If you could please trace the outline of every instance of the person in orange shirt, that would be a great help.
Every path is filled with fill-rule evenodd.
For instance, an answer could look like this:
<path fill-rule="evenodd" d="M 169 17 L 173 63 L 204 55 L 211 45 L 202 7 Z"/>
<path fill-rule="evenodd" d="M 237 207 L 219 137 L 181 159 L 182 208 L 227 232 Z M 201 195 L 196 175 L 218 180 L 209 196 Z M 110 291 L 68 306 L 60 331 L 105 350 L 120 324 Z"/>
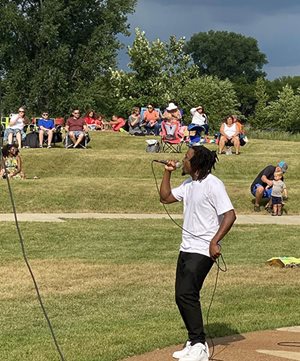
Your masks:
<path fill-rule="evenodd" d="M 233 121 L 233 123 L 236 123 L 237 129 L 239 132 L 239 134 L 244 134 L 244 127 L 242 123 L 240 121 L 236 115 L 232 115 Z"/>
<path fill-rule="evenodd" d="M 160 128 L 160 124 L 159 123 L 160 117 L 159 112 L 155 110 L 152 104 L 148 104 L 147 109 L 144 113 L 143 116 L 143 124 L 142 124 L 146 129 L 148 134 L 159 135 Z"/>

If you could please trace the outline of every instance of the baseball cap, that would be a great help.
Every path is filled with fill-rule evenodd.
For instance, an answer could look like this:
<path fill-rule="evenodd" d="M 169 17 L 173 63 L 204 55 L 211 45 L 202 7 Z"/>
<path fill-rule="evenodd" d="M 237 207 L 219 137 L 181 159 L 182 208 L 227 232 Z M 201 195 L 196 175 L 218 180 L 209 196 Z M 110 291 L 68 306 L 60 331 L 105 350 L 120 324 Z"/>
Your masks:
<path fill-rule="evenodd" d="M 288 164 L 284 161 L 280 161 L 278 164 L 279 167 L 281 168 L 283 173 L 284 173 L 286 172 L 288 168 Z"/>

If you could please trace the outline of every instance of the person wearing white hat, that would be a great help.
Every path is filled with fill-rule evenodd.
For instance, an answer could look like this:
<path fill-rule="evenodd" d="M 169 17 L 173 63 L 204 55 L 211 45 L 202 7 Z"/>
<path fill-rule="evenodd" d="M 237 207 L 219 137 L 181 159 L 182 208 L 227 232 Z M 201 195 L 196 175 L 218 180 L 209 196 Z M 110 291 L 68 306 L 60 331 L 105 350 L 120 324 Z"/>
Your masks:
<path fill-rule="evenodd" d="M 170 102 L 163 115 L 163 119 L 170 120 L 176 120 L 180 121 L 182 117 L 180 111 L 177 106 L 177 105 L 172 102 Z"/>
<path fill-rule="evenodd" d="M 190 109 L 190 112 L 192 116 L 192 119 L 191 124 L 198 125 L 202 127 L 204 131 L 206 138 L 208 137 L 208 132 L 209 128 L 208 123 L 208 118 L 204 111 L 204 108 L 200 105 L 198 106 Z"/>

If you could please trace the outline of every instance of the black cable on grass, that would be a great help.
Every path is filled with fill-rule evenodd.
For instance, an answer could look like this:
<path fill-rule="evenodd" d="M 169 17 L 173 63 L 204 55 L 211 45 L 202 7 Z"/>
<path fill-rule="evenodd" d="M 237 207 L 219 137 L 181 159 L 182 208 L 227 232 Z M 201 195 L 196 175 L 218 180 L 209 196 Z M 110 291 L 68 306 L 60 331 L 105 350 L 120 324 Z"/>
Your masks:
<path fill-rule="evenodd" d="M 224 268 L 221 267 L 218 259 L 214 261 L 217 267 L 217 271 L 216 276 L 214 287 L 209 305 L 207 312 L 206 323 L 207 323 L 206 328 L 207 328 L 208 338 L 210 339 L 212 347 L 212 352 L 209 358 L 211 360 L 213 360 L 214 350 L 215 352 L 215 347 L 212 336 L 210 335 L 209 330 L 209 316 L 212 306 L 214 298 L 217 288 L 218 280 L 220 271 L 225 272 L 223 273 L 227 272 L 227 266 L 224 259 L 223 255 L 221 253 L 221 257 L 224 267 Z M 176 221 L 171 215 L 168 210 L 164 203 L 163 205 L 165 211 L 173 223 L 182 230 L 186 232 L 195 237 L 199 237 L 187 230 L 177 222 Z M 156 175 L 154 171 L 154 166 L 153 168 L 154 161 L 151 162 L 151 167 L 156 187 L 158 194 L 160 194 L 159 188 Z"/>
<path fill-rule="evenodd" d="M 52 338 L 61 361 L 65 361 L 65 359 L 57 341 L 52 325 L 48 316 L 44 305 L 41 296 L 35 277 L 28 260 L 25 247 L 24 240 L 22 236 L 17 217 L 16 209 L 15 205 L 12 191 L 8 174 L 6 166 L 4 160 L 2 163 L 4 167 L 5 171 L 5 177 L 7 181 L 8 188 L 12 207 L 17 231 L 19 238 L 19 240 L 21 247 L 23 257 L 29 272 L 32 279 L 37 296 L 40 305 L 44 316 L 47 322 Z M 1 153 L 0 160 L 2 162 L 2 148 L 0 152 Z"/>

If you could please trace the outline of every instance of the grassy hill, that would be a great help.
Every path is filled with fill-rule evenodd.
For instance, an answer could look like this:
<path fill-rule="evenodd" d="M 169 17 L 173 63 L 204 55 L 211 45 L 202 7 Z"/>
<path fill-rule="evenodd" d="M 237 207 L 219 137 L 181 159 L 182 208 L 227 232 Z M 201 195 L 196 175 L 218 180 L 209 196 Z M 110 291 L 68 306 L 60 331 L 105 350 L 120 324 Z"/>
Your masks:
<path fill-rule="evenodd" d="M 145 153 L 146 142 L 144 137 L 134 137 L 119 133 L 97 133 L 93 132 L 89 149 L 64 149 L 61 144 L 52 149 L 22 149 L 21 153 L 28 180 L 11 182 L 18 212 L 97 212 L 160 213 L 164 211 L 159 202 L 151 165 L 153 159 L 183 158 L 183 154 Z M 249 191 L 250 184 L 261 169 L 267 165 L 274 164 L 283 158 L 289 165 L 289 169 L 285 179 L 289 192 L 289 199 L 286 205 L 286 209 L 289 214 L 299 214 L 300 210 L 298 179 L 300 179 L 300 162 L 299 158 L 300 142 L 265 140 L 257 140 L 251 139 L 249 144 L 243 148 L 240 156 L 231 156 L 221 155 L 214 174 L 218 176 L 223 180 L 238 213 L 251 213 L 253 209 L 252 202 L 253 198 Z M 8 196 L 6 181 L 1 181 L 0 185 L 1 199 L 0 212 L 10 212 L 11 208 Z M 159 183 L 163 170 L 163 166 L 154 163 L 154 170 Z M 180 170 L 173 174 L 173 185 L 179 184 L 183 180 Z M 171 207 L 172 212 L 181 213 L 181 205 L 176 204 Z M 212 144 L 209 148 L 216 149 L 216 145 Z M 33 180 L 34 175 L 40 178 Z M 184 146 L 183 152 L 187 151 Z"/>

